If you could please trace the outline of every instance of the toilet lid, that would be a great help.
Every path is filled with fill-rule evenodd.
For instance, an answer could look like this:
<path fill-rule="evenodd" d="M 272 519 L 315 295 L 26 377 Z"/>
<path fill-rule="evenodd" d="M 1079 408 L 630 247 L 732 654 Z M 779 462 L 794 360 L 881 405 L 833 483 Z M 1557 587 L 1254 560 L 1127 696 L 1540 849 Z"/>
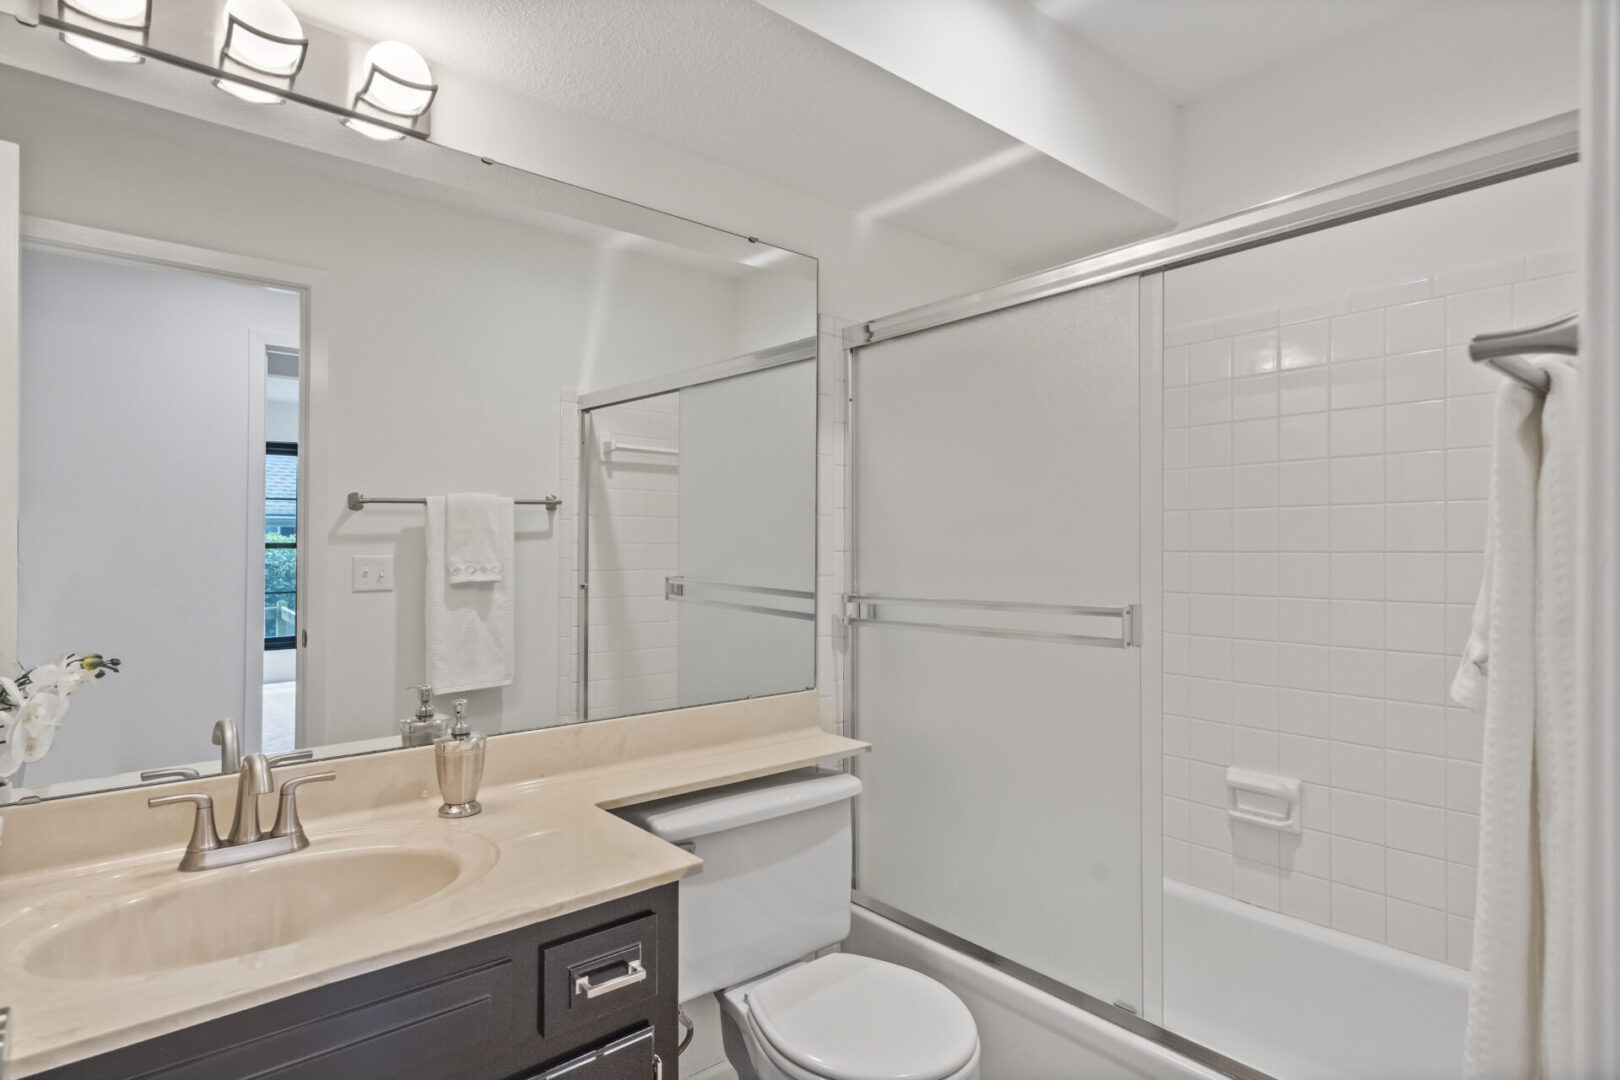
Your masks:
<path fill-rule="evenodd" d="M 918 972 L 889 963 L 838 952 L 789 969 L 748 990 L 747 1008 L 774 1049 L 793 1063 L 827 1080 L 938 1080 L 952 1075 L 968 1063 L 978 1045 L 974 1020 L 964 1004 L 945 986 Z"/>

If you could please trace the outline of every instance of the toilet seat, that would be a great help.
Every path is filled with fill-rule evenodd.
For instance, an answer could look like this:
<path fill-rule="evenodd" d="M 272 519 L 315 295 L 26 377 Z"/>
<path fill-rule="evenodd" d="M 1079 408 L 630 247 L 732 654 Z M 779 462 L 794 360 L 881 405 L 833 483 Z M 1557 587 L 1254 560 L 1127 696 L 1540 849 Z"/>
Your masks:
<path fill-rule="evenodd" d="M 854 954 L 836 953 L 784 970 L 746 988 L 746 1022 L 759 1048 L 789 1080 L 949 1080 L 976 1075 L 979 1049 L 975 1022 L 964 1004 L 942 984 L 916 971 Z"/>

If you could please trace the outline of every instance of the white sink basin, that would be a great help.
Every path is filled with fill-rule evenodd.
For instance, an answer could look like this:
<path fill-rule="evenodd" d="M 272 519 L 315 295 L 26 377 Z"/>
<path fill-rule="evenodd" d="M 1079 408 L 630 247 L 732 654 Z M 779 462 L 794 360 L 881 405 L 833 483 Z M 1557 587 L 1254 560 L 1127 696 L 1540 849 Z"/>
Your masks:
<path fill-rule="evenodd" d="M 496 858 L 481 842 L 464 848 L 380 846 L 323 847 L 228 868 L 159 877 L 152 887 L 127 893 L 47 927 L 25 949 L 23 964 L 28 972 L 47 978 L 88 979 L 149 974 L 211 963 L 301 942 L 417 904 L 464 878 L 480 876 Z"/>

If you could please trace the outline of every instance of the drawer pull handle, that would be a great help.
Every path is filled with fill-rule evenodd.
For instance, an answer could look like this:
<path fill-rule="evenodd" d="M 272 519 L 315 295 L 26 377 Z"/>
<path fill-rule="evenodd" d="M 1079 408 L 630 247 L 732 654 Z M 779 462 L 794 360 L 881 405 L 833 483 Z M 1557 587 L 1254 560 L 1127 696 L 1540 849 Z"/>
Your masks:
<path fill-rule="evenodd" d="M 577 978 L 574 985 L 574 993 L 590 1000 L 617 991 L 642 982 L 648 977 L 643 963 L 639 960 L 632 960 L 627 963 L 627 973 L 600 983 L 592 983 L 590 974 L 582 975 Z"/>

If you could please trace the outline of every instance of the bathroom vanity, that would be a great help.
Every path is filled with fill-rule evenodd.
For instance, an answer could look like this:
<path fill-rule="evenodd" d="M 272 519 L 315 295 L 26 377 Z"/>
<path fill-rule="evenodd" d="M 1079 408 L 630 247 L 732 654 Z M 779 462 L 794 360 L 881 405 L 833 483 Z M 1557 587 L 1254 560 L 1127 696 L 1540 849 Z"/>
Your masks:
<path fill-rule="evenodd" d="M 666 886 L 298 994 L 39 1074 L 43 1080 L 104 1080 L 111 1077 L 150 1077 L 154 1080 L 324 1080 L 341 1077 L 386 1077 L 392 1080 L 531 1080 L 567 1076 L 572 1080 L 647 1080 L 664 1074 L 664 1062 L 674 1062 L 676 1045 L 676 886 Z"/>

